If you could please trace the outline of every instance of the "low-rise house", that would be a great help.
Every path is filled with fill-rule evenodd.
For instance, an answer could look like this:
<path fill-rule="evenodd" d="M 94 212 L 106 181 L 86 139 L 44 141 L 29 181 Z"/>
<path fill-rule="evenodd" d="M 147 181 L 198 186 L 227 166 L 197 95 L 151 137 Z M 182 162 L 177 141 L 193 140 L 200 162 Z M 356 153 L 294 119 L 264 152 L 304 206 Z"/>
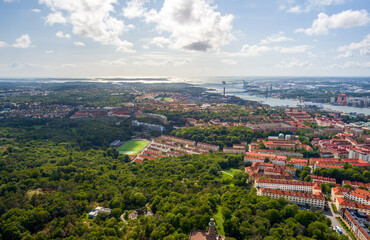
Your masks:
<path fill-rule="evenodd" d="M 111 210 L 112 209 L 106 208 L 105 208 L 98 206 L 100 207 L 97 207 L 90 212 L 89 213 L 88 215 L 90 219 L 94 218 L 100 214 L 110 214 Z"/>

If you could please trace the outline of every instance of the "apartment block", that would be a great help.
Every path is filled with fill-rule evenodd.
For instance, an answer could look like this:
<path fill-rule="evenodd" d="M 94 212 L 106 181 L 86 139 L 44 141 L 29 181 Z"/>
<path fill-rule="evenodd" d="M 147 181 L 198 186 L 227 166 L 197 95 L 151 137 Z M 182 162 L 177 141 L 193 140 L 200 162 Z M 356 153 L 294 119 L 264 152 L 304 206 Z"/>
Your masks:
<path fill-rule="evenodd" d="M 257 191 L 257 195 L 270 197 L 274 199 L 278 199 L 281 197 L 285 198 L 287 200 L 296 204 L 303 205 L 308 205 L 317 207 L 323 209 L 325 204 L 325 198 L 323 194 L 322 193 L 312 194 L 298 192 L 290 191 L 279 190 L 273 189 L 262 188 Z"/>

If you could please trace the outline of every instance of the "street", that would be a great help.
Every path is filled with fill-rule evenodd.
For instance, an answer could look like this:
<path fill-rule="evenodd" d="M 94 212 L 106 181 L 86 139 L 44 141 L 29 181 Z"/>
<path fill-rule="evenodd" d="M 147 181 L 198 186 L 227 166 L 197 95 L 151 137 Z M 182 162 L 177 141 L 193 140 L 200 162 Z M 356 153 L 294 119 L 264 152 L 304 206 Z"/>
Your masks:
<path fill-rule="evenodd" d="M 339 222 L 336 218 L 336 217 L 340 217 L 340 215 L 335 213 L 334 212 L 331 205 L 333 203 L 329 201 L 328 202 L 330 210 L 328 211 L 324 211 L 323 214 L 327 216 L 331 221 L 333 227 L 338 226 L 342 229 L 343 234 L 347 236 L 350 240 L 351 239 L 349 235 L 347 233 L 343 228 Z"/>

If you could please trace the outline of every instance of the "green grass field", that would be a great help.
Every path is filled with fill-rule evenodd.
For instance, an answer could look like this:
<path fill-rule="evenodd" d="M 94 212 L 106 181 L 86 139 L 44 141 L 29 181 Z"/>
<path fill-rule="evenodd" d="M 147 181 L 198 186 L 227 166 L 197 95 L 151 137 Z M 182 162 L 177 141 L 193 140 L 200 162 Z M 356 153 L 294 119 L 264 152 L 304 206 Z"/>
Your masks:
<path fill-rule="evenodd" d="M 222 178 L 225 180 L 229 180 L 233 179 L 233 177 L 237 172 L 241 172 L 241 170 L 233 168 L 230 169 L 222 172 Z M 234 187 L 234 183 L 230 183 L 230 186 L 233 187 Z"/>
<path fill-rule="evenodd" d="M 148 141 L 129 141 L 125 143 L 118 149 L 120 154 L 131 155 L 136 155 L 150 142 Z"/>
<path fill-rule="evenodd" d="M 223 173 L 222 177 L 225 179 L 232 179 L 234 175 L 238 172 L 241 172 L 241 170 L 233 168 L 230 169 L 224 172 Z M 231 175 L 233 176 L 230 176 Z"/>
<path fill-rule="evenodd" d="M 216 222 L 216 226 L 217 232 L 223 236 L 225 236 L 225 234 L 223 224 L 223 217 L 221 211 L 222 207 L 221 206 L 217 206 L 217 213 L 214 217 Z"/>

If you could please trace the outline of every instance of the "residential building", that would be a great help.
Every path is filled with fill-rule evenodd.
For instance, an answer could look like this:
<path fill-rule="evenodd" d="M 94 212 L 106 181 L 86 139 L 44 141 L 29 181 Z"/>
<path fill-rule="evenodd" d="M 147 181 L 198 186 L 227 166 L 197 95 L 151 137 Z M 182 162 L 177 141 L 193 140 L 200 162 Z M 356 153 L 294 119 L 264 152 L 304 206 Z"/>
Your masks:
<path fill-rule="evenodd" d="M 311 178 L 313 182 L 325 183 L 336 184 L 336 179 L 334 178 L 323 177 L 321 176 L 311 175 Z"/>
<path fill-rule="evenodd" d="M 365 215 L 370 215 L 370 205 L 367 205 L 359 203 L 348 201 L 341 197 L 338 197 L 334 203 L 336 206 L 338 211 L 342 211 L 342 209 L 351 209 L 356 210 L 360 212 L 367 214 Z"/>
<path fill-rule="evenodd" d="M 359 159 L 367 162 L 370 163 L 370 148 L 369 146 L 365 146 L 359 147 L 361 146 L 356 146 L 356 148 L 350 149 L 349 154 L 349 158 L 354 159 Z"/>
<path fill-rule="evenodd" d="M 291 158 L 290 161 L 287 161 L 288 164 L 293 164 L 295 168 L 301 169 L 302 170 L 306 165 L 307 167 L 308 160 L 306 159 Z"/>
<path fill-rule="evenodd" d="M 352 190 L 348 188 L 335 187 L 331 188 L 331 198 L 334 203 L 336 200 L 336 198 L 341 197 L 343 198 L 344 197 L 344 193 L 349 192 L 353 191 Z"/>
<path fill-rule="evenodd" d="M 198 142 L 197 145 L 198 148 L 200 148 L 213 151 L 214 152 L 215 152 L 219 151 L 220 147 L 216 145 L 207 144 L 207 143 Z"/>
<path fill-rule="evenodd" d="M 323 209 L 325 205 L 325 198 L 323 194 L 322 193 L 312 194 L 298 192 L 290 191 L 279 190 L 275 189 L 262 188 L 257 190 L 257 195 L 270 197 L 274 199 L 278 199 L 282 197 L 289 201 L 299 205 L 305 205 L 314 206 Z"/>
<path fill-rule="evenodd" d="M 265 131 L 263 132 L 272 131 L 280 132 L 283 131 L 295 132 L 297 131 L 297 127 L 292 126 L 284 123 L 269 123 L 255 124 L 251 124 L 249 123 L 245 126 L 255 132 L 260 131 Z"/>
<path fill-rule="evenodd" d="M 161 125 L 152 124 L 136 121 L 138 120 L 133 120 L 132 123 L 133 126 L 140 126 L 146 129 L 149 129 L 150 130 L 163 132 L 165 129 L 165 127 Z"/>
<path fill-rule="evenodd" d="M 342 181 L 342 185 L 351 185 L 351 186 L 356 188 L 361 186 L 369 189 L 370 191 L 370 183 L 366 183 L 354 181 L 344 180 Z"/>
<path fill-rule="evenodd" d="M 340 169 L 345 168 L 341 165 L 328 164 L 322 163 L 318 163 L 314 165 L 314 168 L 315 170 L 319 168 L 323 168 L 328 169 L 333 168 Z"/>
<path fill-rule="evenodd" d="M 366 215 L 362 213 L 355 210 L 342 209 L 344 210 L 342 212 L 341 210 L 341 215 L 342 219 L 346 222 L 353 234 L 355 235 L 357 239 L 362 240 L 369 240 L 370 238 L 370 231 L 366 225 L 363 223 L 367 222 L 366 219 Z"/>
<path fill-rule="evenodd" d="M 370 193 L 369 191 L 358 188 L 357 188 L 353 191 L 346 192 L 343 194 L 345 199 L 349 201 L 355 201 L 355 202 L 367 205 L 370 205 Z"/>
<path fill-rule="evenodd" d="M 235 154 L 243 154 L 245 153 L 245 149 L 243 148 L 238 148 L 224 147 L 223 150 L 224 153 Z"/>
<path fill-rule="evenodd" d="M 294 191 L 305 192 L 310 193 L 321 192 L 321 187 L 316 183 L 310 182 L 292 181 L 276 180 L 260 179 L 256 179 L 255 182 L 255 186 L 258 190 L 258 188 L 262 188 L 277 189 L 287 191 Z"/>

